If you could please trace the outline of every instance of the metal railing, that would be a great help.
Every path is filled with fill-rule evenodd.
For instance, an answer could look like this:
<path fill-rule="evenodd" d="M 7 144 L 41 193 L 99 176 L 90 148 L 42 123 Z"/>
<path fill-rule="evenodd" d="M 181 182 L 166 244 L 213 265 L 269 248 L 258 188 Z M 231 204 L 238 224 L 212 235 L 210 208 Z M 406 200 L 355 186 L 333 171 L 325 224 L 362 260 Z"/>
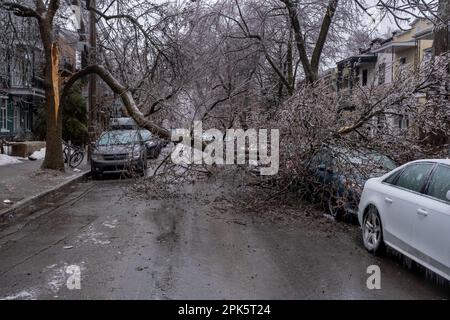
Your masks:
<path fill-rule="evenodd" d="M 38 77 L 34 76 L 25 76 L 22 74 L 14 74 L 6 75 L 2 74 L 4 75 L 0 75 L 0 88 L 11 88 L 15 89 L 20 88 L 32 88 L 43 89 L 44 85 L 44 80 Z"/>
<path fill-rule="evenodd" d="M 30 76 L 26 76 L 18 74 L 13 74 L 9 76 L 10 82 L 10 87 L 13 88 L 28 88 L 32 87 L 32 77 Z"/>

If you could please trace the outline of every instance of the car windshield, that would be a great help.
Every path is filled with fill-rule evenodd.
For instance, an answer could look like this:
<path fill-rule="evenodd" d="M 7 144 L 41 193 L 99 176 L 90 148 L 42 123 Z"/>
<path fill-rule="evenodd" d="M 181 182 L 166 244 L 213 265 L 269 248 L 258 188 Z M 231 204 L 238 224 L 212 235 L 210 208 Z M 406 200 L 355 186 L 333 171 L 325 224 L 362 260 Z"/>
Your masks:
<path fill-rule="evenodd" d="M 374 166 L 384 170 L 390 171 L 396 168 L 397 166 L 394 161 L 393 161 L 386 156 L 371 150 L 352 150 L 345 148 L 332 148 L 333 152 L 335 153 L 336 157 L 342 161 L 347 162 L 353 165 L 362 166 Z"/>
<path fill-rule="evenodd" d="M 153 137 L 150 131 L 148 130 L 141 130 L 140 132 L 143 140 L 146 141 L 151 140 Z"/>
<path fill-rule="evenodd" d="M 106 132 L 102 134 L 98 141 L 98 145 L 100 146 L 119 145 L 126 145 L 130 144 L 139 143 L 140 139 L 140 137 L 137 131 L 133 130 L 122 130 L 120 131 L 112 131 Z"/>
<path fill-rule="evenodd" d="M 394 170 L 397 166 L 397 164 L 386 156 L 381 154 L 375 153 L 370 154 L 366 155 L 366 158 L 370 161 L 374 163 L 377 163 L 385 169 L 386 169 L 389 171 L 390 171 Z"/>

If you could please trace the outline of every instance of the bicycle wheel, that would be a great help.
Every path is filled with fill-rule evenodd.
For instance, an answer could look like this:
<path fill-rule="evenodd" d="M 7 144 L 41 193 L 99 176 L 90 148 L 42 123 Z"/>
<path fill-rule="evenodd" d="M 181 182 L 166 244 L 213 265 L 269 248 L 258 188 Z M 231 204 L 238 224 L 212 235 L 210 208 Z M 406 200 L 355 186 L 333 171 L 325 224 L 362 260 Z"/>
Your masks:
<path fill-rule="evenodd" d="M 67 163 L 68 161 L 68 155 L 66 147 L 65 149 L 64 147 L 63 154 L 64 163 Z"/>
<path fill-rule="evenodd" d="M 76 151 L 71 155 L 70 160 L 70 164 L 69 162 L 70 167 L 75 168 L 79 166 L 82 162 L 84 158 L 84 154 L 80 151 Z"/>

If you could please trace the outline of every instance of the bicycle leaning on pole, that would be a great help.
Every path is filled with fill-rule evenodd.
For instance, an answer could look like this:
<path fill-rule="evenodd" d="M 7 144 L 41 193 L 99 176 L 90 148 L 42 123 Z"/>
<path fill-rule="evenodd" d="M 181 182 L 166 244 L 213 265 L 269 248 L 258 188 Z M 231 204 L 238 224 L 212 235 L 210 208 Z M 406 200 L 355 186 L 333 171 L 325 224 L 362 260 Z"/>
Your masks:
<path fill-rule="evenodd" d="M 84 159 L 85 153 L 83 149 L 81 147 L 73 146 L 69 143 L 63 141 L 63 147 L 64 163 L 68 163 L 69 167 L 74 168 L 78 167 L 82 162 Z"/>

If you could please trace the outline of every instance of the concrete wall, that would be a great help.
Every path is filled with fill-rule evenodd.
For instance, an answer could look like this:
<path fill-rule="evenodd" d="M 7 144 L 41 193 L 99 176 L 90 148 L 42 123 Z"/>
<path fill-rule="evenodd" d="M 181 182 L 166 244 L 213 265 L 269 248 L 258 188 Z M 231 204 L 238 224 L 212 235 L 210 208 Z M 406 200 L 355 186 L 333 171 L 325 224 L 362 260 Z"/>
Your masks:
<path fill-rule="evenodd" d="M 12 143 L 11 154 L 12 156 L 21 157 L 25 158 L 29 156 L 34 152 L 46 147 L 46 145 L 45 141 L 29 141 L 25 142 L 22 142 Z"/>

